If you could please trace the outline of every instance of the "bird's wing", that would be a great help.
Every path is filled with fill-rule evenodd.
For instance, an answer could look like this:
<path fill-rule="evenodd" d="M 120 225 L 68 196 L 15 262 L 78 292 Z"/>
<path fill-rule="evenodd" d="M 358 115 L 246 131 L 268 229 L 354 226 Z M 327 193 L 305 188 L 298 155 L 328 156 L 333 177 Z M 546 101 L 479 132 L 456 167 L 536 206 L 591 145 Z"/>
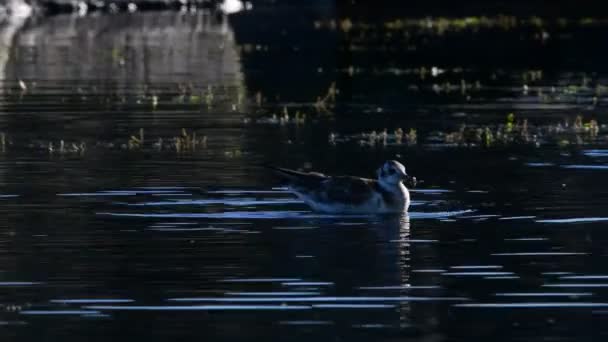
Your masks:
<path fill-rule="evenodd" d="M 327 176 L 323 174 L 314 172 L 307 173 L 283 168 L 273 167 L 268 167 L 280 176 L 289 181 L 291 187 L 296 191 L 314 201 L 328 203 L 350 203 L 356 205 L 364 203 L 372 198 L 375 194 L 380 193 L 384 197 L 379 186 L 375 180 L 349 176 Z"/>
<path fill-rule="evenodd" d="M 316 195 L 326 202 L 361 204 L 373 198 L 377 187 L 374 180 L 348 176 L 341 176 L 337 177 L 328 177 L 316 191 Z"/>

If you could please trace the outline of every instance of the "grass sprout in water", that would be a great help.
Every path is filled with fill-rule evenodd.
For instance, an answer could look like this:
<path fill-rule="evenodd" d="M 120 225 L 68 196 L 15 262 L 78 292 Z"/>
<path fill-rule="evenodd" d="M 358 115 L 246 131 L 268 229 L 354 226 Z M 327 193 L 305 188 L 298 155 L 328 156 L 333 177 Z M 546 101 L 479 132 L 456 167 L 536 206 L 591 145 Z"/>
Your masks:
<path fill-rule="evenodd" d="M 500 123 L 488 125 L 461 124 L 457 131 L 432 131 L 421 139 L 432 145 L 471 147 L 484 147 L 522 145 L 528 145 L 536 147 L 543 145 L 556 145 L 561 147 L 591 144 L 603 139 L 608 141 L 607 137 L 599 135 L 605 131 L 605 126 L 600 124 L 594 119 L 584 120 L 579 114 L 572 123 L 567 120 L 553 124 L 539 125 L 530 124 L 528 119 L 516 120 L 514 114 L 510 113 L 504 123 Z M 420 140 L 418 131 L 413 128 L 404 134 L 402 129 L 398 127 L 391 133 L 385 128 L 380 134 L 375 131 L 344 135 L 333 132 L 329 134 L 328 140 L 330 145 L 354 142 L 362 146 L 413 145 L 418 144 Z"/>

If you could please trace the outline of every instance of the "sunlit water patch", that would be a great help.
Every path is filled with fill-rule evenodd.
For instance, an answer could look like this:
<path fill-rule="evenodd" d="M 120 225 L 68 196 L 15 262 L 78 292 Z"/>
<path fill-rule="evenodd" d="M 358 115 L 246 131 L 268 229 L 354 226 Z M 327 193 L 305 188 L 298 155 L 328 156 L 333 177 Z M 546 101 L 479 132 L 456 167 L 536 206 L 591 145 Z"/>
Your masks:
<path fill-rule="evenodd" d="M 0 281 L 0 287 L 19 287 L 34 286 L 44 284 L 40 282 L 35 282 L 17 281 Z"/>
<path fill-rule="evenodd" d="M 604 149 L 592 149 L 588 150 L 584 150 L 583 153 L 583 154 L 590 157 L 594 157 L 603 158 L 608 157 L 608 150 Z"/>
<path fill-rule="evenodd" d="M 608 165 L 594 165 L 586 164 L 588 165 L 577 164 L 573 164 L 571 165 L 561 165 L 561 168 L 568 169 L 590 170 L 608 170 Z"/>
<path fill-rule="evenodd" d="M 608 279 L 608 275 L 569 275 L 567 276 L 561 276 L 560 279 L 583 280 L 604 280 Z"/>

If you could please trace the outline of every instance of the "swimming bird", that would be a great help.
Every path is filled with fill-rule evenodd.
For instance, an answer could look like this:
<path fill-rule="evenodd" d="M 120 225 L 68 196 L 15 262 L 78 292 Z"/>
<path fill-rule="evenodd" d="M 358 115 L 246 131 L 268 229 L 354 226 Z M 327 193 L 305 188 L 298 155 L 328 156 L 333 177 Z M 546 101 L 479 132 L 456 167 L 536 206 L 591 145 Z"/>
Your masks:
<path fill-rule="evenodd" d="M 396 160 L 388 160 L 376 171 L 377 179 L 370 179 L 351 176 L 330 176 L 315 172 L 304 172 L 276 167 L 269 167 L 288 182 L 288 188 L 315 211 L 334 213 L 402 213 L 408 210 L 410 203 L 410 194 L 404 182 L 411 187 L 415 186 L 416 178 L 408 175 L 404 166 Z"/>

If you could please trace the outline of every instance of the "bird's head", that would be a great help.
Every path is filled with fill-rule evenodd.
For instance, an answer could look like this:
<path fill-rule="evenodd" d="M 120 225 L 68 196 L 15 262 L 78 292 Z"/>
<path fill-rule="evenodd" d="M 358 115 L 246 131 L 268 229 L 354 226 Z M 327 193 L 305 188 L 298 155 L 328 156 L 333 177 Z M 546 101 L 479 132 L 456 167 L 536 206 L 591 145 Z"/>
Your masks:
<path fill-rule="evenodd" d="M 390 185 L 396 185 L 402 182 L 408 187 L 414 187 L 416 184 L 416 178 L 408 175 L 405 168 L 402 164 L 397 161 L 393 160 L 389 160 L 384 163 L 377 171 L 378 181 L 383 184 Z"/>

